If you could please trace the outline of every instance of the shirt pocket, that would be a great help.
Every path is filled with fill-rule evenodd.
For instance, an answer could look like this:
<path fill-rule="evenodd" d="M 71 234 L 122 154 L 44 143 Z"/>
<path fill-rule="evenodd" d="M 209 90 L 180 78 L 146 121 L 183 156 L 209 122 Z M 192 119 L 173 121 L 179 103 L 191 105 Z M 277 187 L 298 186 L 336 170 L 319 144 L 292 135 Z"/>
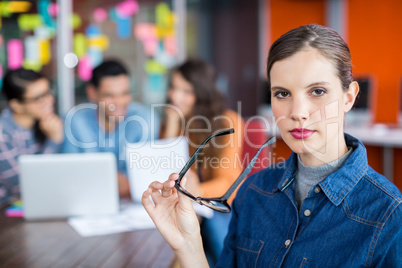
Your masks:
<path fill-rule="evenodd" d="M 255 240 L 250 238 L 242 237 L 238 237 L 237 240 L 236 245 L 237 259 L 237 263 L 239 267 L 251 267 L 251 264 L 255 268 L 260 254 L 264 245 L 264 242 L 260 240 Z"/>

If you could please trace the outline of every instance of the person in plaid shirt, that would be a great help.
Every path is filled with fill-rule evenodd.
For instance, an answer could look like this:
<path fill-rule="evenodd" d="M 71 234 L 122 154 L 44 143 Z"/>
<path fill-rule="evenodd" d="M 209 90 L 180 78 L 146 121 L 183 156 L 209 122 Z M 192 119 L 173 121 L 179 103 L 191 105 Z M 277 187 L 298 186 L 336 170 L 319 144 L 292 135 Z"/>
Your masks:
<path fill-rule="evenodd" d="M 54 112 L 54 98 L 51 90 L 49 81 L 40 74 L 30 70 L 20 69 L 7 72 L 4 78 L 2 92 L 5 96 L 8 102 L 8 107 L 1 112 L 0 117 L 0 206 L 6 205 L 18 199 L 19 197 L 19 169 L 17 159 L 22 154 L 54 153 L 59 151 L 61 142 L 63 141 L 63 125 L 62 121 Z"/>

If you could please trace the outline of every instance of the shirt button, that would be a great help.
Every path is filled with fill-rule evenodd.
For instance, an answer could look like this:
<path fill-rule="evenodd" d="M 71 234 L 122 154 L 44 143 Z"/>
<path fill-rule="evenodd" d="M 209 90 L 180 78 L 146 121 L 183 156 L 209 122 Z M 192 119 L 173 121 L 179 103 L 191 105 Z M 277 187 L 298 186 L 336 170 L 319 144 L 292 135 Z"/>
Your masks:
<path fill-rule="evenodd" d="M 307 217 L 311 215 L 311 211 L 307 209 L 304 211 L 304 215 Z"/>
<path fill-rule="evenodd" d="M 285 241 L 285 246 L 288 247 L 290 245 L 291 241 L 291 239 L 290 241 L 289 239 Z"/>
<path fill-rule="evenodd" d="M 319 193 L 321 191 L 320 187 L 316 186 L 318 187 L 315 187 L 314 191 L 315 193 Z"/>

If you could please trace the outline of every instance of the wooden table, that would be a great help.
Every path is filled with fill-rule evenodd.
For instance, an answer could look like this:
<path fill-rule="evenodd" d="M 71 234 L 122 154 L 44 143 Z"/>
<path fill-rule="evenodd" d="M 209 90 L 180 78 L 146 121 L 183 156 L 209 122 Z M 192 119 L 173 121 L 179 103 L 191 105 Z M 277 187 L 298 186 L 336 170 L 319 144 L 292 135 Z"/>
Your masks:
<path fill-rule="evenodd" d="M 143 230 L 108 235 L 82 238 L 64 221 L 29 222 L 19 218 L 9 218 L 4 216 L 4 210 L 0 210 L 0 267 L 106 267 L 171 267 L 174 262 L 175 257 L 173 252 L 160 234 L 157 229 Z"/>

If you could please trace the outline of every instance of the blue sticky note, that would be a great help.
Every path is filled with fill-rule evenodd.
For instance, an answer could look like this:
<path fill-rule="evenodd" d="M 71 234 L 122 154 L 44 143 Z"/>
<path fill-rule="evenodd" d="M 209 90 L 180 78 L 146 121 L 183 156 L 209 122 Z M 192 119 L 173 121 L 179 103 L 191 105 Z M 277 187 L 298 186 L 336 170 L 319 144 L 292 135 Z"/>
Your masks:
<path fill-rule="evenodd" d="M 55 23 L 50 15 L 48 11 L 49 9 L 50 1 L 48 0 L 39 0 L 37 6 L 38 4 L 38 11 L 39 13 L 42 17 L 46 25 L 52 28 L 55 28 Z"/>
<path fill-rule="evenodd" d="M 93 24 L 91 24 L 86 28 L 85 33 L 88 38 L 99 36 L 101 33 L 101 31 L 99 27 Z"/>
<path fill-rule="evenodd" d="M 123 17 L 117 17 L 116 24 L 117 30 L 116 28 L 117 36 L 121 39 L 128 39 L 131 35 L 133 33 L 132 28 L 132 21 L 131 17 L 121 18 Z"/>
<path fill-rule="evenodd" d="M 103 60 L 103 54 L 101 50 L 96 48 L 88 48 L 87 53 L 88 56 L 92 67 L 94 68 L 100 64 Z"/>
<path fill-rule="evenodd" d="M 152 74 L 148 76 L 148 88 L 153 92 L 163 92 L 165 88 L 165 78 L 163 75 L 159 74 Z"/>

